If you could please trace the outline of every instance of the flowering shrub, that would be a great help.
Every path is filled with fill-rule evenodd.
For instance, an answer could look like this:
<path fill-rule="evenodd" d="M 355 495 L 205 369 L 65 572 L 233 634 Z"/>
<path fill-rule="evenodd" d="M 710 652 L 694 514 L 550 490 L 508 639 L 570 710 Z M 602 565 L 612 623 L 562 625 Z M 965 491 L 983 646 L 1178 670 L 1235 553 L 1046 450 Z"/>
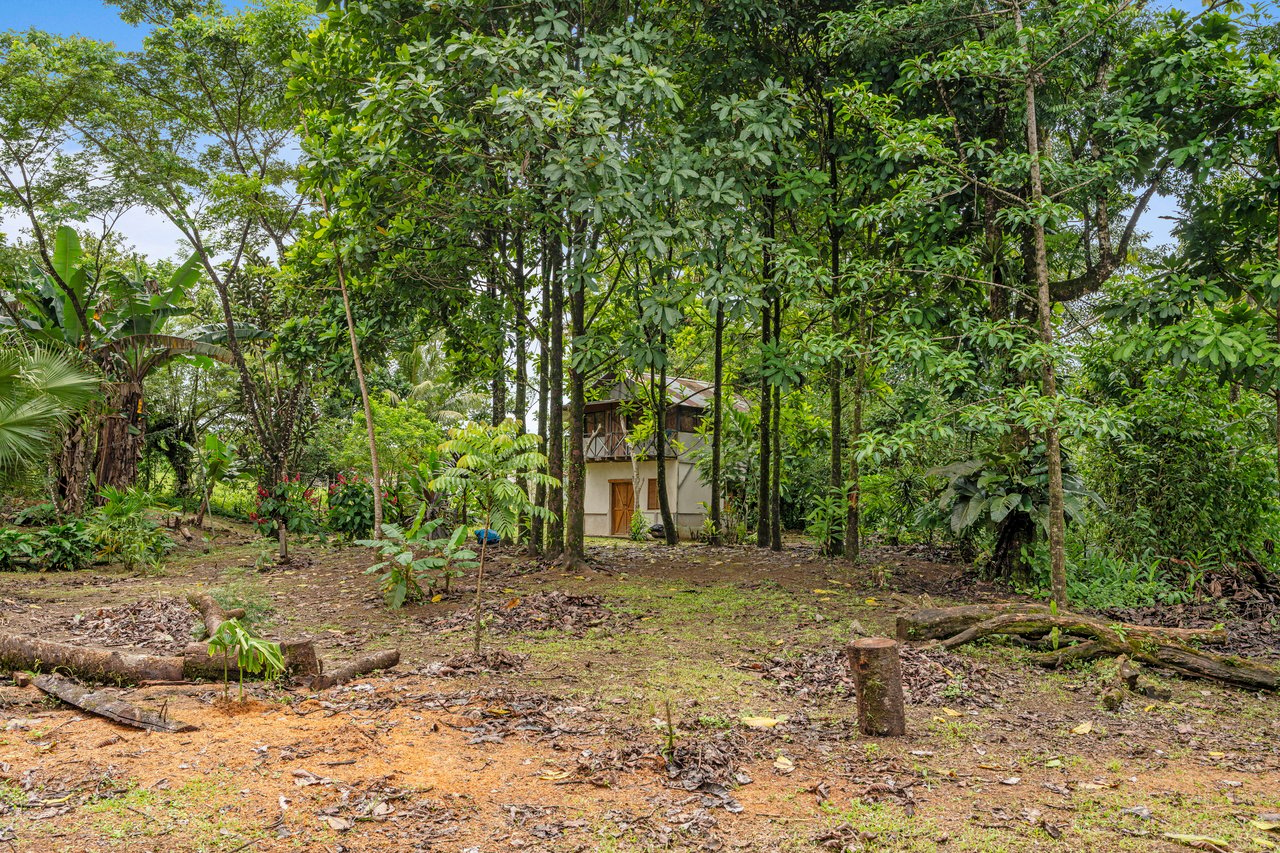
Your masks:
<path fill-rule="evenodd" d="M 309 533 L 318 530 L 320 515 L 320 503 L 312 488 L 302 483 L 300 474 L 296 474 L 274 484 L 269 488 L 260 485 L 257 491 L 258 501 L 256 510 L 250 514 L 250 520 L 261 535 L 270 536 L 278 533 L 280 522 L 290 532 Z"/>
<path fill-rule="evenodd" d="M 358 475 L 349 476 L 341 474 L 329 488 L 327 525 L 329 530 L 348 539 L 367 538 L 371 535 L 374 519 L 373 489 L 370 483 Z"/>

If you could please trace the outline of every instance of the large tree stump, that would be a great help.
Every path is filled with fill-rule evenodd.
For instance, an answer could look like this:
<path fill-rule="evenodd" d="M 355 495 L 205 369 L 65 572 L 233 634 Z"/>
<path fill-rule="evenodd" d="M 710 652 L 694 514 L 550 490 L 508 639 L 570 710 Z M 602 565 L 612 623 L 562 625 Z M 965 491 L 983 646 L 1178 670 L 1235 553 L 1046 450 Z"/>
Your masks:
<path fill-rule="evenodd" d="M 906 731 L 899 644 L 895 640 L 879 637 L 870 637 L 854 641 L 847 648 L 849 667 L 855 682 L 858 727 L 865 736 L 903 736 Z"/>

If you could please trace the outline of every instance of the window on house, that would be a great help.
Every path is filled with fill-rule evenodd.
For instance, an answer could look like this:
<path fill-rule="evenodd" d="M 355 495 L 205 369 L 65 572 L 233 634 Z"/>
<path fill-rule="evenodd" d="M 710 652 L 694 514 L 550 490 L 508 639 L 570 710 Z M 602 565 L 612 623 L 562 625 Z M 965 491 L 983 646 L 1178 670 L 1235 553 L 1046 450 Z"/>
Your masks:
<path fill-rule="evenodd" d="M 659 503 L 658 482 L 656 478 L 649 478 L 648 485 L 647 507 L 650 511 L 659 509 Z"/>

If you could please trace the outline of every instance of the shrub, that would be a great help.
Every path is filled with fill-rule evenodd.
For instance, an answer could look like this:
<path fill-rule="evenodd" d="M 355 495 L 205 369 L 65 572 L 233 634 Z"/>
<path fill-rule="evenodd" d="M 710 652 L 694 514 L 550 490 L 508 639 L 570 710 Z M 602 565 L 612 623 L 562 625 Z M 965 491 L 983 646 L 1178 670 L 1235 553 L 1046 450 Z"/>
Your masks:
<path fill-rule="evenodd" d="M 55 571 L 75 571 L 83 568 L 88 564 L 93 551 L 93 544 L 86 532 L 84 521 L 74 519 L 62 524 L 52 525 L 42 530 L 39 537 L 40 553 L 40 563 L 42 570 Z"/>
<path fill-rule="evenodd" d="M 327 525 L 329 530 L 349 540 L 370 537 L 373 528 L 374 516 L 373 486 L 358 475 L 338 475 L 338 481 L 329 487 Z"/>
<path fill-rule="evenodd" d="M 629 533 L 629 538 L 633 541 L 646 541 L 649 537 L 648 533 L 650 525 L 645 513 L 637 507 L 633 512 L 630 520 Z"/>
<path fill-rule="evenodd" d="M 145 516 L 145 509 L 153 502 L 150 494 L 138 489 L 120 490 L 108 487 L 100 492 L 105 502 L 89 516 L 86 531 L 95 548 L 95 560 L 110 563 L 121 562 L 126 570 L 132 571 L 139 567 L 157 568 L 165 555 L 173 546 L 172 540 L 161 528 Z"/>
<path fill-rule="evenodd" d="M 259 486 L 257 491 L 258 501 L 256 510 L 250 514 L 250 519 L 258 532 L 264 536 L 272 536 L 277 534 L 281 522 L 287 531 L 298 533 L 312 533 L 319 529 L 319 502 L 312 488 L 302 483 L 300 475 L 296 474 L 291 477 L 272 484 L 270 488 Z"/>
<path fill-rule="evenodd" d="M 37 535 L 17 530 L 6 529 L 0 531 L 0 571 L 24 571 L 34 566 L 38 561 L 40 554 L 40 545 Z"/>
<path fill-rule="evenodd" d="M 406 602 L 420 601 L 426 598 L 424 587 L 430 588 L 440 583 L 444 591 L 448 592 L 451 579 L 462 575 L 462 570 L 478 566 L 475 552 L 464 546 L 469 538 L 468 527 L 460 526 L 448 538 L 432 538 L 443 522 L 442 518 L 423 522 L 423 508 L 412 526 L 406 531 L 393 524 L 384 525 L 382 541 L 361 540 L 358 544 L 378 549 L 386 560 L 367 569 L 366 574 L 383 572 L 379 580 L 387 605 L 396 609 Z"/>

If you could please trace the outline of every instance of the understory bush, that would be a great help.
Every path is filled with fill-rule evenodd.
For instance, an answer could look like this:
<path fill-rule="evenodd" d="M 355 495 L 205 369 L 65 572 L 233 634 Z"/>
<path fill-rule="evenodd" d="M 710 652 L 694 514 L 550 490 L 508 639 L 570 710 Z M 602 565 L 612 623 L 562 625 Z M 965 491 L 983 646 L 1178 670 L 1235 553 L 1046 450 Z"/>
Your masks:
<path fill-rule="evenodd" d="M 1102 379 L 1094 378 L 1094 386 L 1111 401 L 1123 400 L 1123 414 L 1129 423 L 1127 438 L 1093 442 L 1082 456 L 1082 468 L 1089 483 L 1101 497 L 1105 508 L 1097 511 L 1090 537 L 1120 558 L 1139 559 L 1147 550 L 1173 559 L 1207 551 L 1223 562 L 1235 561 L 1274 533 L 1277 518 L 1274 438 L 1266 431 L 1266 420 L 1257 394 L 1236 394 L 1199 371 L 1167 368 L 1136 376 L 1110 372 Z"/>
<path fill-rule="evenodd" d="M 0 571 L 23 571 L 37 566 L 41 551 L 39 538 L 35 534 L 11 529 L 0 530 Z"/>
<path fill-rule="evenodd" d="M 336 482 L 329 486 L 327 526 L 330 531 L 344 538 L 351 540 L 370 537 L 374 522 L 374 497 L 372 484 L 357 475 L 348 476 L 339 474 Z"/>
<path fill-rule="evenodd" d="M 449 537 L 435 537 L 435 532 L 443 523 L 443 519 L 423 520 L 422 511 L 408 531 L 390 523 L 383 526 L 383 540 L 361 540 L 357 544 L 378 549 L 385 560 L 366 569 L 366 574 L 382 573 L 379 580 L 387 605 L 393 608 L 427 599 L 426 590 L 439 586 L 443 593 L 449 592 L 452 578 L 461 576 L 464 569 L 477 567 L 477 554 L 466 545 L 470 537 L 468 526 L 458 526 Z"/>
<path fill-rule="evenodd" d="M 85 523 L 79 519 L 73 519 L 64 523 L 49 526 L 42 530 L 39 537 L 40 551 L 40 569 L 51 571 L 73 571 L 81 569 L 88 565 L 93 554 L 93 543 L 87 532 Z"/>
<path fill-rule="evenodd" d="M 257 491 L 258 501 L 256 509 L 249 517 L 256 530 L 263 536 L 277 535 L 281 522 L 287 531 L 295 533 L 313 533 L 319 529 L 320 511 L 319 501 L 313 489 L 301 481 L 301 475 L 296 474 L 270 486 L 270 488 L 259 486 Z"/>
<path fill-rule="evenodd" d="M 174 543 L 167 533 L 145 515 L 145 509 L 152 504 L 151 495 L 139 489 L 121 490 L 108 487 L 102 490 L 103 504 L 92 512 L 86 520 L 86 533 L 93 544 L 95 560 L 108 563 L 121 563 L 126 570 L 132 571 L 138 568 L 158 568 Z"/>

